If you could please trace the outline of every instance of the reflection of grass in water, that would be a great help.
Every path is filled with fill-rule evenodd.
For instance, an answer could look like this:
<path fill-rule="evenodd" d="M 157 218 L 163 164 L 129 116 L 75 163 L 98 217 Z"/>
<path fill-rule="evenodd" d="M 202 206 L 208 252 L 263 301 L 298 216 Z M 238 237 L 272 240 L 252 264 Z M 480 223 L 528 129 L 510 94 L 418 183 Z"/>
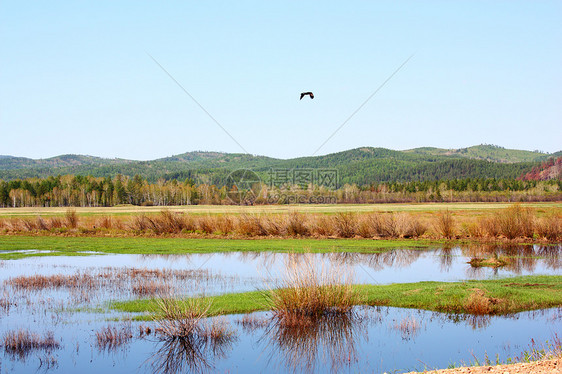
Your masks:
<path fill-rule="evenodd" d="M 137 237 L 68 237 L 46 236 L 15 236 L 3 235 L 0 241 L 0 251 L 11 251 L 15 248 L 26 250 L 54 251 L 50 253 L 0 253 L 0 259 L 15 259 L 33 256 L 74 255 L 83 255 L 78 252 L 86 252 L 136 254 L 178 254 L 211 253 L 245 251 L 312 252 L 362 252 L 369 253 L 400 248 L 413 248 L 426 249 L 432 246 L 438 246 L 442 242 L 427 240 L 360 240 L 338 239 L 261 239 L 257 240 L 237 239 L 192 239 L 161 237 L 163 238 Z"/>
<path fill-rule="evenodd" d="M 203 299 L 191 299 L 186 302 L 181 302 L 170 297 L 157 300 L 158 314 L 155 320 L 158 325 L 156 332 L 159 339 L 163 344 L 159 350 L 152 356 L 152 367 L 155 372 L 162 373 L 176 373 L 183 372 L 187 369 L 194 372 L 202 372 L 212 368 L 212 359 L 224 357 L 226 350 L 230 348 L 236 338 L 226 320 L 216 318 L 211 320 L 207 319 L 209 309 L 211 304 Z"/>
<path fill-rule="evenodd" d="M 308 316 L 299 318 L 281 319 L 273 318 L 267 327 L 261 341 L 266 341 L 271 353 L 271 359 L 277 358 L 288 368 L 295 371 L 313 372 L 316 365 L 322 362 L 329 362 L 332 372 L 337 372 L 344 366 L 354 363 L 357 359 L 356 345 L 359 339 L 366 339 L 366 331 L 363 320 L 355 313 L 351 312 L 341 315 L 324 315 L 317 317 Z"/>
<path fill-rule="evenodd" d="M 397 321 L 394 323 L 393 328 L 398 331 L 399 331 L 403 340 L 409 340 L 415 337 L 419 332 L 422 327 L 421 323 L 413 316 L 409 316 L 402 318 L 399 322 Z"/>

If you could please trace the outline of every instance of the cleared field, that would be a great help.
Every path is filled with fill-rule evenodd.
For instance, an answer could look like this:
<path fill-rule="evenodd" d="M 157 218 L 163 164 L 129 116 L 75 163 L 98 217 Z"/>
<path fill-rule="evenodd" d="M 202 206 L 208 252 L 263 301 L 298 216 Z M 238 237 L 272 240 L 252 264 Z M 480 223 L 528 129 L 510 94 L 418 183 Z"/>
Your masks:
<path fill-rule="evenodd" d="M 143 214 L 155 214 L 164 209 L 176 212 L 204 215 L 208 214 L 279 213 L 286 213 L 294 211 L 305 213 L 326 213 L 324 214 L 343 212 L 397 212 L 430 213 L 448 210 L 460 213 L 465 212 L 470 215 L 477 215 L 481 212 L 487 212 L 509 208 L 514 203 L 417 203 L 415 204 L 335 204 L 313 205 L 270 205 L 248 206 L 224 205 L 205 205 L 171 206 L 166 207 L 158 206 L 143 207 L 130 205 L 110 207 L 85 207 L 71 208 L 81 215 L 120 215 Z M 35 207 L 33 208 L 0 208 L 0 217 L 26 217 L 64 215 L 69 208 L 49 208 Z M 557 208 L 562 210 L 562 202 L 539 202 L 537 203 L 519 203 L 523 207 L 542 209 Z"/>

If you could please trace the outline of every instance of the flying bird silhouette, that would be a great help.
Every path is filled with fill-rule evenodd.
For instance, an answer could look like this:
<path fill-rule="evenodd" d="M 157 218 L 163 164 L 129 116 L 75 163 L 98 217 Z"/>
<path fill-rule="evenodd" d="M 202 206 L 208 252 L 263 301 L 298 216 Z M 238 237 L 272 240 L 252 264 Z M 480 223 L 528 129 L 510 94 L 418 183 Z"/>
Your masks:
<path fill-rule="evenodd" d="M 301 101 L 303 97 L 308 95 L 312 99 L 314 99 L 314 94 L 311 92 L 302 92 L 300 95 L 300 99 Z"/>

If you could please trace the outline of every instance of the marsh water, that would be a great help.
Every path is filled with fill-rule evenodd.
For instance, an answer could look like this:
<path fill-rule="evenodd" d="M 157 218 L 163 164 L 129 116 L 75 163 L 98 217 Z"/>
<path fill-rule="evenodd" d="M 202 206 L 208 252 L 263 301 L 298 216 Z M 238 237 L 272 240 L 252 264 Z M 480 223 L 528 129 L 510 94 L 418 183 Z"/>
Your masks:
<path fill-rule="evenodd" d="M 423 281 L 455 281 L 469 279 L 486 279 L 533 274 L 562 275 L 561 246 L 514 246 L 486 248 L 441 248 L 429 250 L 397 249 L 381 253 L 362 253 L 296 254 L 261 252 L 240 252 L 175 255 L 139 255 L 86 253 L 82 256 L 47 256 L 0 261 L 0 337 L 3 341 L 9 333 L 23 330 L 45 337 L 51 331 L 53 344 L 17 350 L 3 349 L 0 355 L 0 373 L 11 372 L 172 372 L 400 372 L 428 368 L 445 368 L 452 364 L 458 365 L 488 358 L 492 361 L 518 356 L 534 342 L 546 342 L 562 332 L 562 310 L 558 308 L 505 316 L 480 317 L 385 307 L 356 307 L 350 318 L 328 319 L 318 324 L 292 329 L 273 323 L 269 312 L 220 317 L 232 332 L 230 338 L 215 344 L 202 341 L 188 346 L 177 341 L 163 341 L 154 334 L 154 322 L 129 320 L 136 315 L 113 311 L 109 305 L 110 301 L 137 299 L 166 294 L 190 296 L 273 289 L 282 280 L 289 256 L 301 256 L 323 266 L 343 266 L 353 277 L 354 283 L 373 284 L 405 283 Z M 467 263 L 472 257 L 485 256 L 510 257 L 509 264 L 500 268 L 474 267 Z M 107 327 L 122 332 L 126 338 L 109 344 L 101 344 L 96 336 Z"/>

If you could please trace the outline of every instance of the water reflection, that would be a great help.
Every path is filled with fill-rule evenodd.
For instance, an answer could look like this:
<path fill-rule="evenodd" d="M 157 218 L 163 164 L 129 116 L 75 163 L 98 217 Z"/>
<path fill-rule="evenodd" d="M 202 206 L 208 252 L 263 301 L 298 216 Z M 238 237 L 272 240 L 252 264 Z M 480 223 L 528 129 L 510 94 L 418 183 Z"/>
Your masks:
<path fill-rule="evenodd" d="M 539 262 L 544 264 L 547 269 L 556 270 L 562 268 L 562 262 L 560 258 L 561 245 L 551 245 L 547 246 L 537 245 L 510 245 L 482 244 L 484 245 L 470 246 L 461 248 L 462 255 L 468 258 L 498 258 L 502 257 L 506 258 L 508 263 L 502 269 L 508 270 L 516 274 L 520 274 L 524 272 L 534 272 Z"/>
<path fill-rule="evenodd" d="M 357 346 L 367 339 L 367 317 L 355 312 L 342 315 L 327 315 L 317 318 L 304 317 L 290 322 L 273 318 L 267 326 L 264 333 L 258 342 L 267 344 L 264 351 L 269 351 L 268 366 L 284 367 L 291 371 L 314 372 L 317 365 L 329 363 L 332 372 L 339 372 L 342 367 L 354 364 L 358 359 Z"/>
<path fill-rule="evenodd" d="M 232 350 L 233 345 L 236 340 L 235 336 L 223 336 L 219 338 L 208 338 L 192 335 L 194 336 L 161 338 L 159 342 L 160 346 L 156 353 L 146 362 L 150 364 L 151 372 L 158 373 L 171 374 L 188 372 L 201 373 L 209 372 L 213 370 L 217 361 L 228 357 L 228 353 Z"/>

